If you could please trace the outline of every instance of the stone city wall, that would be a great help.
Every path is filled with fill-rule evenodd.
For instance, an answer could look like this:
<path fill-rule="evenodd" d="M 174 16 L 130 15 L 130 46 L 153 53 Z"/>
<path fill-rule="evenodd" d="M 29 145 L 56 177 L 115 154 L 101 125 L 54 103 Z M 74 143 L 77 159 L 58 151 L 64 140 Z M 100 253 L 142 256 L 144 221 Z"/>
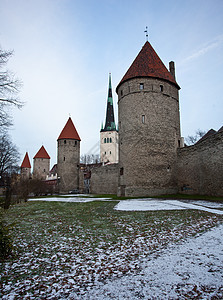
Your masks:
<path fill-rule="evenodd" d="M 219 196 L 223 196 L 223 131 L 216 133 L 212 135 L 192 146 L 187 147 L 178 149 L 178 164 L 177 169 L 178 185 L 178 189 L 180 193 L 194 194 L 207 195 Z"/>
<path fill-rule="evenodd" d="M 90 193 L 95 194 L 117 194 L 118 180 L 118 164 L 113 164 L 109 165 L 92 168 L 91 171 L 90 192 Z"/>

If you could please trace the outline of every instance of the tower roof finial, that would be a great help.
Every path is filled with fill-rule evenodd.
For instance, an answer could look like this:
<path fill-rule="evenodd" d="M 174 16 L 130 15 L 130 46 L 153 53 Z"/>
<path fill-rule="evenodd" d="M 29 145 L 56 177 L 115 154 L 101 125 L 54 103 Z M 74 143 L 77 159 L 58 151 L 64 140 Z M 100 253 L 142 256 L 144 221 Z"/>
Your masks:
<path fill-rule="evenodd" d="M 146 41 L 148 41 L 148 27 L 146 25 L 146 30 L 144 31 L 146 34 Z"/>

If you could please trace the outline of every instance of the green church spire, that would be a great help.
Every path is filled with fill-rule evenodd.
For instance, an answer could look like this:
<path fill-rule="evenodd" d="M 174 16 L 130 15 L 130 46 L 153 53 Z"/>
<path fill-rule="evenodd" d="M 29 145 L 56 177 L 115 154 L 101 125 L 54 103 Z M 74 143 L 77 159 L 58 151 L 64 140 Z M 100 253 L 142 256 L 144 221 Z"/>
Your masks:
<path fill-rule="evenodd" d="M 101 129 L 101 131 L 112 131 L 116 130 L 116 127 L 114 117 L 113 99 L 112 94 L 111 76 L 111 73 L 109 73 L 109 85 L 108 92 L 107 105 L 106 120 L 105 124 L 104 129 Z"/>

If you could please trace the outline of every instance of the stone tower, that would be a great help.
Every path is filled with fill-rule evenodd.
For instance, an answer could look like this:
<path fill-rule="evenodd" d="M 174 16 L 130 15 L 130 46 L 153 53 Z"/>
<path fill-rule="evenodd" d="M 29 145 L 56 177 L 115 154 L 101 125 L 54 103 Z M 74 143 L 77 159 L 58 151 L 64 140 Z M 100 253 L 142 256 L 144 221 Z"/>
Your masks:
<path fill-rule="evenodd" d="M 70 191 L 79 190 L 79 174 L 80 152 L 80 142 L 81 140 L 71 118 L 69 118 L 60 135 L 58 138 L 57 167 L 57 170 L 59 182 L 59 193 L 67 193 Z"/>
<path fill-rule="evenodd" d="M 21 179 L 24 180 L 29 179 L 31 176 L 31 166 L 28 154 L 28 152 L 26 152 L 25 156 L 21 165 Z"/>
<path fill-rule="evenodd" d="M 178 92 L 180 88 L 175 79 L 175 72 L 174 63 L 170 61 L 170 70 L 169 72 L 149 42 L 147 41 L 118 85 L 116 91 L 118 95 L 119 123 L 119 161 L 120 165 L 119 174 L 118 195 L 133 196 L 145 196 L 172 193 L 177 192 L 176 173 L 177 148 L 181 146 L 180 124 L 179 111 L 179 99 Z"/>
<path fill-rule="evenodd" d="M 33 168 L 33 177 L 37 179 L 44 180 L 45 180 L 47 175 L 49 174 L 50 166 L 50 157 L 46 150 L 44 146 L 42 146 L 36 154 L 33 159 L 34 163 Z"/>
<path fill-rule="evenodd" d="M 113 100 L 112 93 L 111 78 L 111 74 L 109 74 L 109 86 L 108 91 L 107 106 L 106 119 L 104 129 L 102 125 L 102 128 L 100 132 L 100 156 L 101 162 L 105 163 L 109 162 L 110 163 L 118 163 L 118 132 L 116 128 L 114 116 Z"/>

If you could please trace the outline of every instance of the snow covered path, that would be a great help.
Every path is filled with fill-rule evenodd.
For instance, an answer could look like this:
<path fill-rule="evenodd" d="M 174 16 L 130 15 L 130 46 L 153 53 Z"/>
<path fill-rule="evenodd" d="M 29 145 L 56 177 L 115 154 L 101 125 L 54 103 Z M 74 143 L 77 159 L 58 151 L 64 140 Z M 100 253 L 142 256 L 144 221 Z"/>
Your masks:
<path fill-rule="evenodd" d="M 215 296 L 213 299 L 223 299 L 223 225 L 219 226 L 196 238 L 191 238 L 180 245 L 173 244 L 166 249 L 160 251 L 154 255 L 149 260 L 142 263 L 142 268 L 139 274 L 126 276 L 100 285 L 89 292 L 85 299 L 176 299 L 211 299 Z"/>

